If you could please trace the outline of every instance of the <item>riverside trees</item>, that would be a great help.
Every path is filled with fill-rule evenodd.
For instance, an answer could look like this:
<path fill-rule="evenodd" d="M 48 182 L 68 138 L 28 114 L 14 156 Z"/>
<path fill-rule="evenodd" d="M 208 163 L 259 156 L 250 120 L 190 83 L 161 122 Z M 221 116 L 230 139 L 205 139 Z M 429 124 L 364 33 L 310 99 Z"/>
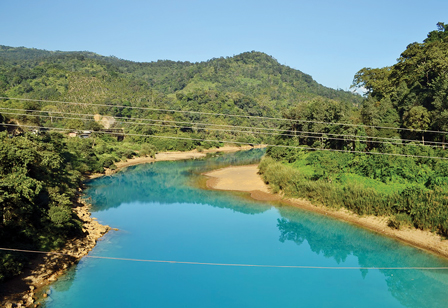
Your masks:
<path fill-rule="evenodd" d="M 362 88 L 367 91 L 365 99 L 359 107 L 339 102 L 309 100 L 298 104 L 285 115 L 292 121 L 282 127 L 289 132 L 299 131 L 297 135 L 282 135 L 277 140 L 278 144 L 299 146 L 299 148 L 268 148 L 267 157 L 260 166 L 260 171 L 275 190 L 282 190 L 291 196 L 302 197 L 333 207 L 345 207 L 359 214 L 390 215 L 390 226 L 411 225 L 418 228 L 435 231 L 448 236 L 448 177 L 446 160 L 427 157 L 448 158 L 444 145 L 436 142 L 445 142 L 445 132 L 448 128 L 448 25 L 439 22 L 437 30 L 430 32 L 424 42 L 410 44 L 393 66 L 382 68 L 363 68 L 354 76 L 354 87 Z M 308 151 L 300 146 L 326 150 L 330 151 Z M 335 151 L 357 151 L 353 153 L 335 153 Z"/>
<path fill-rule="evenodd" d="M 366 109 L 374 109 L 379 115 L 383 105 L 387 105 L 399 118 L 389 124 L 419 131 L 424 129 L 439 130 L 446 130 L 446 123 L 448 119 L 447 109 L 448 95 L 448 26 L 443 23 L 438 23 L 438 29 L 430 32 L 423 43 L 411 43 L 400 56 L 397 63 L 390 67 L 376 69 L 368 68 L 361 69 L 354 77 L 354 87 L 366 89 L 368 100 L 363 106 L 363 112 L 367 115 Z M 440 140 L 444 136 L 436 135 L 427 136 L 435 140 Z M 364 117 L 364 122 L 369 121 L 368 117 Z"/>
<path fill-rule="evenodd" d="M 81 234 L 81 223 L 71 211 L 76 192 L 80 185 L 81 173 L 73 169 L 68 151 L 59 134 L 47 134 L 41 137 L 30 134 L 10 138 L 6 132 L 1 132 L 0 137 L 0 239 L 3 247 L 49 250 L 63 245 L 67 238 Z M 13 253 L 0 252 L 0 281 L 19 272 L 24 258 Z"/>

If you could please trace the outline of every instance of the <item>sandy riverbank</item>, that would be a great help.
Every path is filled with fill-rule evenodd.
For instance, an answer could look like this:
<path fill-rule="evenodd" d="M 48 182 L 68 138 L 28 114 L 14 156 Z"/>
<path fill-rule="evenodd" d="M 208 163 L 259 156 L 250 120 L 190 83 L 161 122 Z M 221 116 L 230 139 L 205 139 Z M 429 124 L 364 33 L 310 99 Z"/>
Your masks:
<path fill-rule="evenodd" d="M 73 208 L 74 213 L 83 221 L 83 230 L 86 235 L 82 238 L 74 239 L 66 243 L 65 247 L 53 253 L 38 255 L 24 271 L 24 273 L 18 276 L 13 279 L 1 284 L 0 297 L 0 305 L 3 307 L 13 307 L 18 304 L 27 307 L 33 307 L 37 305 L 36 296 L 49 284 L 55 281 L 71 266 L 79 262 L 80 259 L 93 249 L 99 239 L 112 228 L 102 225 L 96 221 L 96 219 L 91 217 L 90 206 L 79 199 L 77 204 Z M 116 163 L 117 168 L 114 170 L 106 170 L 105 174 L 92 174 L 88 179 L 93 179 L 106 175 L 110 175 L 126 167 L 135 165 L 160 161 L 169 161 L 204 158 L 207 153 L 225 152 L 226 153 L 265 147 L 263 146 L 224 146 L 224 147 L 208 149 L 200 152 L 196 150 L 184 152 L 164 152 L 156 154 L 155 158 L 147 157 L 138 157 Z"/>
<path fill-rule="evenodd" d="M 251 165 L 249 166 L 242 166 L 230 167 L 212 171 L 203 174 L 210 177 L 207 181 L 207 188 L 218 190 L 239 191 L 244 191 L 249 192 L 253 199 L 271 201 L 280 201 L 289 205 L 311 211 L 327 215 L 362 227 L 401 241 L 429 252 L 431 252 L 443 257 L 448 258 L 448 240 L 445 240 L 440 236 L 431 232 L 408 228 L 399 230 L 388 227 L 388 217 L 362 216 L 352 213 L 345 209 L 335 210 L 323 206 L 315 205 L 306 200 L 299 199 L 283 198 L 279 195 L 270 193 L 269 188 L 263 181 L 258 173 L 258 165 Z"/>
<path fill-rule="evenodd" d="M 114 170 L 106 169 L 105 174 L 92 174 L 88 179 L 92 179 L 106 175 L 110 175 L 115 173 L 122 169 L 130 166 L 161 161 L 172 161 L 192 159 L 197 159 L 201 158 L 206 157 L 207 153 L 216 153 L 220 152 L 224 153 L 228 153 L 257 148 L 264 148 L 264 145 L 254 146 L 226 146 L 218 148 L 205 149 L 200 152 L 195 149 L 195 150 L 180 152 L 182 151 L 164 152 L 156 153 L 155 158 L 149 157 L 136 157 L 129 159 L 126 161 L 121 161 L 114 164 L 118 167 Z"/>

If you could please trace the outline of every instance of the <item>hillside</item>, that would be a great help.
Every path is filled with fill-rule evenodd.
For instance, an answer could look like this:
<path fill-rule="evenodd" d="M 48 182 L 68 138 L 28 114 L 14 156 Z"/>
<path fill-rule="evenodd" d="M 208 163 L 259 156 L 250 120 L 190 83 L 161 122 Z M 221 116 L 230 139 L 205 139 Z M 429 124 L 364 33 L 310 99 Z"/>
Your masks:
<path fill-rule="evenodd" d="M 62 128 L 98 130 L 91 117 L 87 122 L 86 118 L 62 119 L 56 115 L 63 113 L 67 118 L 67 113 L 98 114 L 112 116 L 122 120 L 115 127 L 124 128 L 127 133 L 151 135 L 173 135 L 199 139 L 215 139 L 254 143 L 272 140 L 270 135 L 228 131 L 223 129 L 222 125 L 277 127 L 274 121 L 261 122 L 255 119 L 224 116 L 230 114 L 256 116 L 279 117 L 288 109 L 300 101 L 306 101 L 316 98 L 334 99 L 354 106 L 359 104 L 362 98 L 349 92 L 327 88 L 314 81 L 311 76 L 280 64 L 272 57 L 260 52 L 247 52 L 233 57 L 212 59 L 201 63 L 177 62 L 167 60 L 145 63 L 140 63 L 102 56 L 89 52 L 55 52 L 21 47 L 17 48 L 0 46 L 0 96 L 7 97 L 97 104 L 88 107 L 55 103 L 9 100 L 2 103 L 3 108 L 27 109 L 27 114 L 37 115 L 36 111 L 42 111 L 41 117 L 18 115 L 24 111 L 2 111 L 3 115 L 17 122 Z M 133 109 L 133 107 L 152 108 L 224 114 L 218 117 L 197 114 L 157 112 L 151 110 Z M 151 125 L 135 124 L 135 118 L 152 119 Z M 205 130 L 205 126 L 198 127 L 197 123 L 221 125 Z M 159 120 L 168 121 L 162 129 Z M 126 106 L 130 108 L 117 108 L 112 105 Z M 127 118 L 134 118 L 133 123 Z"/>
<path fill-rule="evenodd" d="M 75 98 L 67 92 L 77 83 L 89 83 L 86 78 L 102 88 L 109 88 L 103 95 L 95 95 L 93 99 L 110 99 L 117 98 L 117 91 L 130 86 L 135 94 L 147 94 L 149 90 L 158 92 L 165 95 L 174 94 L 179 91 L 185 94 L 197 89 L 204 90 L 214 90 L 220 93 L 240 93 L 254 99 L 258 105 L 264 102 L 271 107 L 289 107 L 297 101 L 317 96 L 359 103 L 360 97 L 345 91 L 331 89 L 318 84 L 312 77 L 299 71 L 280 64 L 272 57 L 260 52 L 248 52 L 232 57 L 212 59 L 204 62 L 196 63 L 161 60 L 155 62 L 141 63 L 123 60 L 113 57 L 105 57 L 89 52 L 55 52 L 21 47 L 15 48 L 0 45 L 0 92 L 35 98 Z M 85 95 L 89 95 L 92 91 L 87 85 L 78 85 Z M 53 93 L 42 93 L 43 87 L 49 92 L 48 88 L 54 88 Z M 129 93 L 123 93 L 119 99 L 129 99 Z M 45 76 L 48 80 L 41 81 Z"/>

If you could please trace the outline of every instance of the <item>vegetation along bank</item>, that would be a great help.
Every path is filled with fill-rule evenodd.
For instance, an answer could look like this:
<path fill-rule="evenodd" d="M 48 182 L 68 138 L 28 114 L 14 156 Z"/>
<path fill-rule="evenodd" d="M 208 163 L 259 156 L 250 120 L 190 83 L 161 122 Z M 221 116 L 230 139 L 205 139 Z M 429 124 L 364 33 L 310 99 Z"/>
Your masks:
<path fill-rule="evenodd" d="M 330 89 L 320 85 L 308 75 L 280 64 L 272 57 L 260 52 L 248 52 L 232 57 L 214 59 L 199 63 L 164 61 L 137 63 L 87 52 L 54 52 L 34 49 L 0 46 L 0 231 L 0 241 L 4 247 L 45 251 L 61 248 L 73 239 L 85 237 L 85 223 L 71 210 L 79 196 L 83 181 L 89 175 L 116 169 L 119 162 L 137 156 L 152 156 L 161 151 L 203 151 L 226 144 L 270 144 L 266 157 L 260 165 L 260 171 L 274 191 L 281 191 L 287 196 L 306 198 L 329 207 L 343 207 L 359 214 L 387 215 L 392 228 L 412 227 L 448 236 L 448 167 L 446 149 L 448 93 L 448 25 L 439 22 L 423 42 L 410 44 L 393 66 L 382 68 L 363 68 L 355 75 L 353 87 L 367 92 L 363 97 L 347 91 Z M 0 252 L 0 281 L 4 281 L 22 272 L 29 262 L 26 255 L 15 252 Z"/>
<path fill-rule="evenodd" d="M 270 147 L 265 158 L 260 165 L 260 172 L 266 182 L 270 184 L 274 192 L 281 191 L 287 196 L 306 199 L 333 208 L 344 208 L 361 215 L 389 216 L 389 226 L 394 228 L 411 227 L 436 232 L 444 237 L 448 236 L 448 163 L 446 151 L 448 92 L 448 25 L 439 22 L 437 30 L 430 32 L 424 42 L 410 44 L 393 66 L 379 69 L 365 68 L 359 71 L 354 78 L 354 86 L 367 90 L 365 101 L 358 108 L 334 102 L 315 101 L 299 103 L 285 114 L 293 121 L 282 126 L 285 131 L 297 133 L 277 137 L 276 144 L 283 147 Z"/>

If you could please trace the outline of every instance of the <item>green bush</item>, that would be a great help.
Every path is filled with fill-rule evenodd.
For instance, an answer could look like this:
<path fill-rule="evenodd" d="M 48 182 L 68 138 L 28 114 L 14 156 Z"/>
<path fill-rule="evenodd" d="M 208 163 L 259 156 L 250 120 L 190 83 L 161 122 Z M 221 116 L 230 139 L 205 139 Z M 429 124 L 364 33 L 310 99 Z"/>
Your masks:
<path fill-rule="evenodd" d="M 268 156 L 263 159 L 259 166 L 260 172 L 264 181 L 270 185 L 274 193 L 281 192 L 290 197 L 304 198 L 316 203 L 335 208 L 344 207 L 360 215 L 369 215 L 390 216 L 389 226 L 396 228 L 404 226 L 414 226 L 419 229 L 436 231 L 443 235 L 448 236 L 448 188 L 445 184 L 445 178 L 439 176 L 431 177 L 427 188 L 421 181 L 422 177 L 418 176 L 412 177 L 402 173 L 406 179 L 400 176 L 400 181 L 406 184 L 397 184 L 392 182 L 374 185 L 380 179 L 373 179 L 348 172 L 351 164 L 356 164 L 355 173 L 361 165 L 368 166 L 362 156 L 359 160 L 356 156 L 350 161 L 345 159 L 339 154 L 335 155 L 312 153 L 307 156 L 301 153 L 297 154 L 302 160 L 307 160 L 308 166 L 296 163 L 289 165 L 279 162 Z M 340 167 L 330 171 L 322 171 L 329 164 L 328 159 L 333 159 Z M 421 169 L 422 174 L 436 173 L 432 169 L 441 164 L 428 165 Z M 377 175 L 384 179 L 383 175 L 402 172 L 395 170 L 389 170 L 384 167 Z M 312 165 L 312 174 L 304 175 L 299 170 Z M 372 159 L 373 166 L 380 160 Z M 275 152 L 277 157 L 282 157 L 279 153 Z M 396 189 L 384 189 L 389 186 Z M 408 164 L 413 168 L 414 164 Z M 299 165 L 299 169 L 293 167 Z M 390 180 L 391 176 L 385 176 Z M 389 165 L 389 169 L 394 167 Z M 332 176 L 322 176 L 326 174 Z M 378 190 L 377 186 L 381 186 Z"/>
<path fill-rule="evenodd" d="M 398 213 L 394 215 L 389 219 L 388 226 L 395 229 L 400 229 L 403 227 L 411 227 L 413 224 L 412 218 L 407 214 L 405 213 Z"/>
<path fill-rule="evenodd" d="M 156 155 L 157 151 L 156 147 L 152 144 L 147 144 L 147 143 L 142 145 L 140 150 L 139 153 L 140 156 L 148 156 L 152 158 L 155 158 L 155 153 Z"/>

